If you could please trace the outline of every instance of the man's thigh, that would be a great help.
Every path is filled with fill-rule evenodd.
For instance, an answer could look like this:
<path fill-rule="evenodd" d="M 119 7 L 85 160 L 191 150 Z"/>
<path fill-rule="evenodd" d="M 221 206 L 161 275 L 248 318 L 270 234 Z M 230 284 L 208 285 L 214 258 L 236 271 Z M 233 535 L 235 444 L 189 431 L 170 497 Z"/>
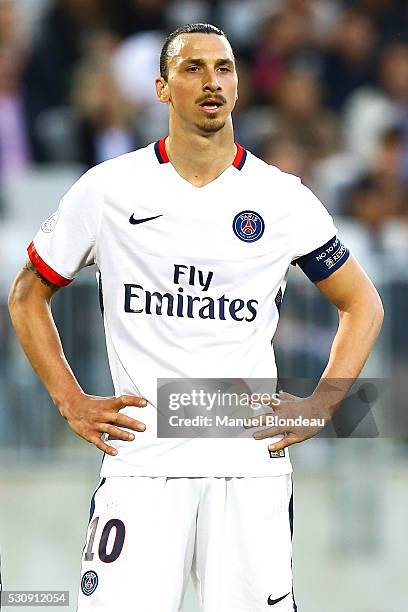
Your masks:
<path fill-rule="evenodd" d="M 292 590 L 292 548 L 291 544 L 292 528 L 292 480 L 290 474 L 274 477 L 209 479 L 207 494 L 201 499 L 197 527 L 197 538 L 194 562 L 194 574 L 203 612 L 256 612 L 261 611 L 292 612 L 296 610 Z"/>
<path fill-rule="evenodd" d="M 91 504 L 91 516 L 82 558 L 81 580 L 78 599 L 78 612 L 84 612 L 93 609 L 101 612 L 117 610 L 128 612 L 137 610 L 141 612 L 179 612 L 190 572 L 194 545 L 196 512 L 198 501 L 198 492 L 193 482 L 188 479 L 168 479 L 164 477 L 113 477 L 107 479 L 98 489 Z"/>

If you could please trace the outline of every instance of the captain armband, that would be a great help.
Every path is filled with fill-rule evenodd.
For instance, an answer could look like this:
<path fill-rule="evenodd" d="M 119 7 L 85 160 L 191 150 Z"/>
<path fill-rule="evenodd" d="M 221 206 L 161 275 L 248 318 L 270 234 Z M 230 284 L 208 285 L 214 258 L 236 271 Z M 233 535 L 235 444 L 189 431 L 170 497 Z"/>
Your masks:
<path fill-rule="evenodd" d="M 323 280 L 327 278 L 344 264 L 349 257 L 350 253 L 348 249 L 342 243 L 336 235 L 325 244 L 311 252 L 292 261 L 292 265 L 298 265 L 309 279 L 315 283 Z"/>

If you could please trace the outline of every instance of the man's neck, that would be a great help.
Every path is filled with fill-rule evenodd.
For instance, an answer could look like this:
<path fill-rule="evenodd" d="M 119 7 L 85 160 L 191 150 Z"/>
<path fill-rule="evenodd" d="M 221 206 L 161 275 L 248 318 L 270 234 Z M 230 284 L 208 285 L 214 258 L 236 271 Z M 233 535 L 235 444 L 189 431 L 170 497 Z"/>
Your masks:
<path fill-rule="evenodd" d="M 170 124 L 170 133 L 165 144 L 168 156 L 176 171 L 186 180 L 195 186 L 200 187 L 204 186 L 216 179 L 232 164 L 236 154 L 232 125 L 227 125 L 217 133 L 209 135 L 201 135 L 197 133 L 187 132 L 181 129 L 173 129 Z"/>

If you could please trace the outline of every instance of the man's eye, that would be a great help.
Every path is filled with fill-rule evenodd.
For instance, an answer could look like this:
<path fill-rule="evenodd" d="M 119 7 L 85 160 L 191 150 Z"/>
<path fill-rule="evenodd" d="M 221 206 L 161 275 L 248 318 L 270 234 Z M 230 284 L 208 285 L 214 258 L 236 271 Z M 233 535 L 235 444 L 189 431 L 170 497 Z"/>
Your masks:
<path fill-rule="evenodd" d="M 195 71 L 199 70 L 198 66 L 190 66 L 192 67 L 188 67 L 187 70 L 189 72 L 197 72 Z"/>
<path fill-rule="evenodd" d="M 227 66 L 222 66 L 218 69 L 221 70 L 223 72 L 229 72 L 232 70 Z"/>

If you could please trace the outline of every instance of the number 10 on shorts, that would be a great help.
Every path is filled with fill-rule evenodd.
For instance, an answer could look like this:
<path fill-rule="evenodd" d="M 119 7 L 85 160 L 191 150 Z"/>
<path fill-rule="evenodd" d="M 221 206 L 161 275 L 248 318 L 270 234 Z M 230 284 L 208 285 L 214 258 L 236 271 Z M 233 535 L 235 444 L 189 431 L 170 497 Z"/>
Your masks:
<path fill-rule="evenodd" d="M 111 563 L 117 560 L 121 553 L 124 544 L 126 531 L 124 523 L 120 519 L 114 518 L 107 521 L 102 530 L 98 548 L 98 555 L 100 560 L 105 563 Z M 88 541 L 84 556 L 84 561 L 93 561 L 95 554 L 95 542 L 96 534 L 100 517 L 95 517 L 90 524 Z M 108 541 L 113 539 L 113 544 L 111 541 L 109 546 L 110 552 L 108 552 Z"/>

